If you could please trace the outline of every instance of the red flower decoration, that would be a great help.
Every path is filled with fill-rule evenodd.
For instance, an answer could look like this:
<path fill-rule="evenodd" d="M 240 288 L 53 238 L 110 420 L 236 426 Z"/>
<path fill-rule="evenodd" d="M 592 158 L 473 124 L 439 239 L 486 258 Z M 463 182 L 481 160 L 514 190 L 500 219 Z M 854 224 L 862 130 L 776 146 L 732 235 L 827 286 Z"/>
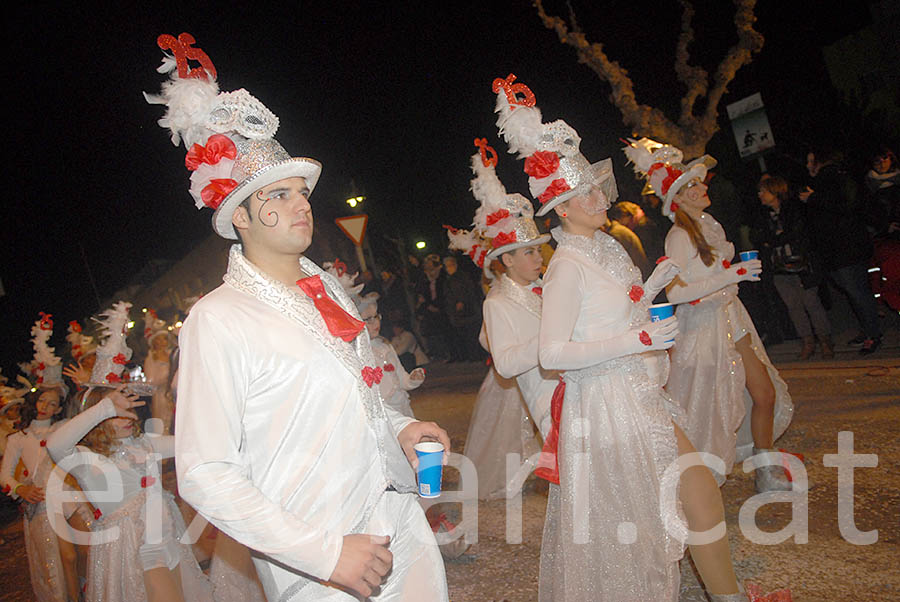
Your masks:
<path fill-rule="evenodd" d="M 95 509 L 94 513 L 93 513 L 95 520 L 99 520 L 102 515 L 102 512 L 99 510 L 101 509 Z"/>
<path fill-rule="evenodd" d="M 524 169 L 525 173 L 534 178 L 541 179 L 549 176 L 558 170 L 560 162 L 558 155 L 552 151 L 537 151 L 527 158 L 524 163 Z"/>
<path fill-rule="evenodd" d="M 337 273 L 339 277 L 344 275 L 347 271 L 347 265 L 343 262 L 340 259 L 336 258 L 333 263 L 333 267 Z"/>
<path fill-rule="evenodd" d="M 47 443 L 47 441 L 45 440 L 41 440 L 40 443 L 40 447 L 46 447 Z"/>
<path fill-rule="evenodd" d="M 696 299 L 694 300 L 689 302 L 690 305 L 694 306 L 700 303 L 701 301 L 701 299 Z"/>
<path fill-rule="evenodd" d="M 37 365 L 37 369 L 40 370 L 44 370 L 45 368 L 45 364 L 42 362 L 41 362 Z"/>
<path fill-rule="evenodd" d="M 503 246 L 508 244 L 515 243 L 517 240 L 516 231 L 511 231 L 509 232 L 501 232 L 497 234 L 497 236 L 492 239 L 492 245 L 495 249 Z"/>
<path fill-rule="evenodd" d="M 652 340 L 649 334 L 643 329 L 639 334 L 639 338 L 640 342 L 646 346 L 652 345 Z"/>
<path fill-rule="evenodd" d="M 479 268 L 483 268 L 485 259 L 488 251 L 483 249 L 476 263 Z"/>
<path fill-rule="evenodd" d="M 731 266 L 730 262 L 726 259 L 723 259 L 722 261 L 722 265 L 724 269 L 729 269 Z"/>
<path fill-rule="evenodd" d="M 52 314 L 47 314 L 44 312 L 38 312 L 41 317 L 40 322 L 40 328 L 43 330 L 52 330 L 53 327 Z"/>
<path fill-rule="evenodd" d="M 737 274 L 740 275 L 745 275 L 747 272 L 748 271 L 744 268 L 742 267 L 737 270 Z"/>
<path fill-rule="evenodd" d="M 201 199 L 205 205 L 215 210 L 229 193 L 239 184 L 234 180 L 230 179 L 212 179 L 209 184 L 202 189 L 201 194 Z"/>
<path fill-rule="evenodd" d="M 123 365 L 127 364 L 127 360 L 123 353 L 120 353 L 113 357 L 112 362 L 116 364 Z"/>
<path fill-rule="evenodd" d="M 479 249 L 479 245 L 478 244 L 474 244 L 471 248 L 468 253 L 468 255 L 474 262 L 475 260 L 475 256 L 477 253 Z"/>
<path fill-rule="evenodd" d="M 23 472 L 23 476 L 28 477 L 29 475 L 29 471 L 26 469 L 24 469 Z"/>
<path fill-rule="evenodd" d="M 655 264 L 657 264 L 657 265 L 666 260 L 670 258 L 669 257 L 664 255 L 662 256 L 656 260 Z"/>
<path fill-rule="evenodd" d="M 670 205 L 670 211 L 673 213 L 678 211 L 680 207 L 679 204 L 673 201 Z"/>
<path fill-rule="evenodd" d="M 9 485 L 5 485 L 2 490 L 3 494 L 7 494 L 11 491 L 11 487 Z"/>
<path fill-rule="evenodd" d="M 82 328 L 78 322 L 74 320 L 73 320 L 69 322 L 69 326 L 73 332 L 78 332 L 78 333 L 82 332 Z"/>
<path fill-rule="evenodd" d="M 211 165 L 217 164 L 222 158 L 235 159 L 237 154 L 236 146 L 232 140 L 221 134 L 215 134 L 209 138 L 205 147 L 195 143 L 189 150 L 185 159 L 185 164 L 188 170 L 194 171 L 199 168 L 201 164 L 205 163 Z"/>
<path fill-rule="evenodd" d="M 536 286 L 531 289 L 533 293 L 537 294 L 538 296 L 542 296 L 542 287 L 538 287 Z"/>
<path fill-rule="evenodd" d="M 636 303 L 642 299 L 644 292 L 643 288 L 637 285 L 633 285 L 628 293 L 631 300 Z"/>
<path fill-rule="evenodd" d="M 149 476 L 145 476 L 141 478 L 141 487 L 143 488 L 147 488 L 152 486 L 156 481 L 155 477 Z"/>
<path fill-rule="evenodd" d="M 380 384 L 383 374 L 383 370 L 379 367 L 373 368 L 369 366 L 365 366 L 361 371 L 363 379 L 367 386 L 371 388 L 375 384 Z"/>
<path fill-rule="evenodd" d="M 493 225 L 510 216 L 510 212 L 506 209 L 501 209 L 487 216 L 486 221 L 486 225 L 489 226 Z"/>
<path fill-rule="evenodd" d="M 39 376 L 36 380 L 37 385 L 38 384 L 42 384 L 44 379 L 43 376 Z"/>
<path fill-rule="evenodd" d="M 548 187 L 538 196 L 538 199 L 541 204 L 545 204 L 552 199 L 571 189 L 565 179 L 560 178 L 552 181 Z"/>
<path fill-rule="evenodd" d="M 395 370 L 395 366 L 391 363 L 385 363 L 382 369 L 386 372 L 394 372 Z"/>
<path fill-rule="evenodd" d="M 147 327 L 144 330 L 144 336 L 145 338 L 149 338 L 152 332 L 151 328 Z"/>
<path fill-rule="evenodd" d="M 117 383 L 121 381 L 120 377 L 116 374 L 112 372 L 111 372 L 106 375 L 106 380 L 111 383 Z"/>

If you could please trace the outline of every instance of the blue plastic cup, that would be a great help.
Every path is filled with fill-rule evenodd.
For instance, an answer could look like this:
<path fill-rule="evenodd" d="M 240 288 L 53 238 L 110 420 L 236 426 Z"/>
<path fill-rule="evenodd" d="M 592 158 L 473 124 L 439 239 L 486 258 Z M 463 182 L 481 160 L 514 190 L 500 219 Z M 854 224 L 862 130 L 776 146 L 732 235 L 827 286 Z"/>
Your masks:
<path fill-rule="evenodd" d="M 419 462 L 417 471 L 419 484 L 419 495 L 424 498 L 434 498 L 439 497 L 441 490 L 442 471 L 444 448 L 442 444 L 434 441 L 423 441 L 413 446 Z"/>
<path fill-rule="evenodd" d="M 649 308 L 650 317 L 652 322 L 657 322 L 668 318 L 674 316 L 675 312 L 675 308 L 674 304 L 669 303 L 653 304 Z M 674 341 L 671 339 L 666 342 Z"/>
<path fill-rule="evenodd" d="M 747 251 L 741 251 L 739 254 L 741 261 L 747 261 L 759 258 L 759 254 L 758 250 L 751 250 Z M 754 278 L 755 280 L 759 280 L 760 276 L 756 275 Z"/>

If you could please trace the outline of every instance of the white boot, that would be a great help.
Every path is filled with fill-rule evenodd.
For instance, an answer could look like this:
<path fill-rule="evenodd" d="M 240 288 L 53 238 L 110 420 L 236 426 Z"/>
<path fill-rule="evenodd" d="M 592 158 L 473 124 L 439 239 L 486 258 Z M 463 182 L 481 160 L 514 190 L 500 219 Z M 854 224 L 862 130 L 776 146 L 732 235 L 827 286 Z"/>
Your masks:
<path fill-rule="evenodd" d="M 760 493 L 771 491 L 792 491 L 792 484 L 787 478 L 783 466 L 779 465 L 762 466 L 755 469 L 755 482 L 757 491 Z M 773 449 L 760 449 L 753 447 L 753 455 L 764 453 L 780 454 L 781 453 Z"/>

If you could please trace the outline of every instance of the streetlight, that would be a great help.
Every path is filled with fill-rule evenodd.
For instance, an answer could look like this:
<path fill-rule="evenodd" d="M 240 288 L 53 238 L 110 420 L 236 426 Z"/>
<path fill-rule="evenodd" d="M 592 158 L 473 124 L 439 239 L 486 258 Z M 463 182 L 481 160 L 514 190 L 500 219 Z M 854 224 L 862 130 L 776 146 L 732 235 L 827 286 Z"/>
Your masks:
<path fill-rule="evenodd" d="M 415 247 L 419 250 L 425 249 L 426 245 L 425 241 L 420 240 L 415 243 Z"/>
<path fill-rule="evenodd" d="M 365 200 L 366 196 L 357 196 L 348 198 L 345 202 L 352 208 L 355 208 Z"/>

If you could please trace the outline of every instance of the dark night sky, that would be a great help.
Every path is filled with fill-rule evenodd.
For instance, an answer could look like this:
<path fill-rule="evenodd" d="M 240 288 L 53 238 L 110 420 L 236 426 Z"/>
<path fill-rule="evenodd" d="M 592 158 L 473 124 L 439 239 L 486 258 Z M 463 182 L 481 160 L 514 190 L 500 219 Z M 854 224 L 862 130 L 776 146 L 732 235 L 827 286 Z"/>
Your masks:
<path fill-rule="evenodd" d="M 245 87 L 281 118 L 277 137 L 291 154 L 313 156 L 324 164 L 323 176 L 311 200 L 319 225 L 339 215 L 351 178 L 369 199 L 370 235 L 422 236 L 438 245 L 443 223 L 467 226 L 476 205 L 468 190 L 473 137 L 487 137 L 500 154 L 500 175 L 509 190 L 527 192 L 520 162 L 506 152 L 494 126 L 492 79 L 513 72 L 534 91 L 546 122 L 562 117 L 580 132 L 583 152 L 591 161 L 612 155 L 623 197 L 637 187 L 619 149 L 618 137 L 631 135 L 608 100 L 609 89 L 541 24 L 529 1 L 515 0 L 466 4 L 389 3 L 301 2 L 268 9 L 261 3 L 218 3 L 198 8 L 171 2 L 129 10 L 87 11 L 86 6 L 25 14 L 8 22 L 20 38 L 10 51 L 17 74 L 11 74 L 18 115 L 10 115 L 19 145 L 10 154 L 18 190 L 5 203 L 13 211 L 0 271 L 6 295 L 0 298 L 3 347 L 0 358 L 6 376 L 14 376 L 14 363 L 31 357 L 28 331 L 39 310 L 55 314 L 57 351 L 65 352 L 65 322 L 98 311 L 84 264 L 90 264 L 101 299 L 109 296 L 152 258 L 178 259 L 210 233 L 208 212 L 194 209 L 182 148 L 176 149 L 156 122 L 164 109 L 144 103 L 141 91 L 157 92 L 164 77 L 155 72 L 162 56 L 154 41 L 159 34 L 190 32 L 216 65 L 222 91 Z M 791 131 L 798 90 L 829 86 L 819 48 L 869 23 L 867 8 L 826 10 L 820 1 L 762 0 L 756 14 L 767 44 L 753 65 L 739 72 L 721 106 L 761 90 L 778 142 L 800 148 L 803 132 Z M 676 1 L 654 0 L 573 1 L 582 28 L 633 74 L 639 101 L 675 111 L 681 91 L 670 69 L 681 15 Z M 695 60 L 711 70 L 734 40 L 731 4 L 720 0 L 697 1 Z M 724 119 L 716 147 L 733 153 L 731 134 Z M 548 10 L 565 13 L 565 4 L 548 0 Z"/>

